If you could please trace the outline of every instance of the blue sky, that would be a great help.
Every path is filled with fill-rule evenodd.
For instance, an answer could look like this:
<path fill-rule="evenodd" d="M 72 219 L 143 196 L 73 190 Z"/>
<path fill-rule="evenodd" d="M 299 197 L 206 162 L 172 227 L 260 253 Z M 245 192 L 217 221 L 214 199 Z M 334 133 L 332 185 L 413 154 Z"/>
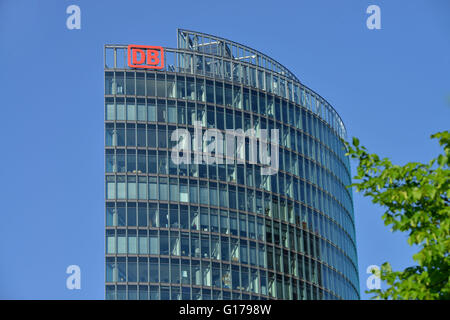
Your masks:
<path fill-rule="evenodd" d="M 83 1 L 76 0 L 28 1 L 0 0 L 0 74 L 2 151 L 0 158 L 1 241 L 0 246 L 0 299 L 104 299 L 104 287 L 103 44 L 140 44 L 176 47 L 176 28 L 185 28 L 224 37 L 254 48 L 274 58 L 293 71 L 302 82 L 326 98 L 340 114 L 346 125 L 349 137 L 357 136 L 369 150 L 391 158 L 399 165 L 409 161 L 428 161 L 440 151 L 436 142 L 429 140 L 431 134 L 449 127 L 450 109 L 450 2 L 446 0 L 382 1 L 378 0 L 252 1 Z M 411 265 L 414 250 L 407 245 L 405 235 L 391 233 L 381 220 L 383 209 L 355 194 L 356 229 L 362 299 L 369 297 L 364 293 L 368 266 L 390 261 L 396 269 Z M 66 290 L 66 267 L 73 264 L 81 266 L 81 290 Z M 66 9 L 71 3 L 81 7 L 81 30 L 68 30 Z M 381 30 L 368 30 L 366 9 L 371 3 L 381 7 Z"/>

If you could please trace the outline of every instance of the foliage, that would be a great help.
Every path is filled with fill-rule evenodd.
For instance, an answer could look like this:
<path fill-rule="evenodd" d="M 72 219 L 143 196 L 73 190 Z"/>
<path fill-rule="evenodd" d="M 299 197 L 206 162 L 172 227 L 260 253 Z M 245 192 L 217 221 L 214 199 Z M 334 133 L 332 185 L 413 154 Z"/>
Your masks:
<path fill-rule="evenodd" d="M 409 267 L 402 271 L 393 271 L 390 263 L 384 263 L 381 267 L 380 278 L 387 283 L 387 290 L 375 289 L 366 292 L 375 294 L 374 298 L 389 299 L 450 299 L 450 287 L 449 283 L 450 273 L 450 259 L 449 255 L 450 243 L 450 211 L 449 202 L 450 172 L 449 167 L 450 135 L 448 131 L 433 134 L 431 137 L 439 140 L 444 152 L 427 164 L 412 162 L 402 166 L 392 164 L 388 158 L 381 159 L 377 154 L 369 154 L 366 148 L 361 146 L 357 138 L 353 138 L 352 144 L 345 142 L 350 157 L 357 160 L 358 164 L 355 181 L 351 186 L 364 195 L 371 198 L 373 203 L 381 205 L 386 210 L 382 217 L 386 226 L 391 226 L 391 231 L 408 232 L 408 245 L 417 245 L 420 250 L 412 256 L 417 265 Z"/>

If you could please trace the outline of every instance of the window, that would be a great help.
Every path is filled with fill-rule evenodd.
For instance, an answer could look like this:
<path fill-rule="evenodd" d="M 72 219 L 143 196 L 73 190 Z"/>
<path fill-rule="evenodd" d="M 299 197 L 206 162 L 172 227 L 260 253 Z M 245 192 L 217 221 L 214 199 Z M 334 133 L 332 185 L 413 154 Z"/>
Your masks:
<path fill-rule="evenodd" d="M 180 209 L 180 228 L 184 229 L 188 229 L 189 224 L 189 220 L 188 207 L 186 206 L 181 206 Z"/>
<path fill-rule="evenodd" d="M 155 283 L 159 282 L 159 270 L 158 259 L 152 258 L 150 258 L 150 268 L 149 272 L 150 276 L 150 282 L 155 282 Z"/>
<path fill-rule="evenodd" d="M 196 99 L 195 92 L 195 85 L 194 78 L 191 78 L 187 77 L 186 79 L 187 83 L 186 92 L 187 98 L 190 100 L 194 100 Z"/>
<path fill-rule="evenodd" d="M 198 234 L 191 234 L 191 256 L 194 257 L 199 257 L 201 256 L 201 252 L 199 236 Z"/>
<path fill-rule="evenodd" d="M 214 107 L 210 106 L 208 106 L 207 113 L 207 124 L 208 128 L 214 128 L 216 127 L 215 122 L 215 112 Z"/>
<path fill-rule="evenodd" d="M 166 105 L 164 100 L 158 100 L 157 109 L 157 121 L 160 122 L 166 122 L 167 120 Z"/>
<path fill-rule="evenodd" d="M 140 124 L 138 125 L 137 126 L 137 146 L 140 147 L 145 147 L 146 145 L 146 132 L 145 125 Z"/>
<path fill-rule="evenodd" d="M 149 242 L 149 250 L 150 254 L 154 254 L 155 255 L 159 253 L 159 248 L 157 231 L 150 231 Z"/>
<path fill-rule="evenodd" d="M 156 81 L 156 90 L 157 94 L 155 94 L 159 97 L 164 97 L 166 96 L 165 89 L 166 89 L 165 82 L 165 75 L 163 74 L 157 74 Z"/>
<path fill-rule="evenodd" d="M 166 85 L 167 91 L 167 97 L 171 98 L 175 98 L 176 96 L 176 94 L 175 79 L 173 75 L 167 75 L 167 87 Z"/>
<path fill-rule="evenodd" d="M 137 239 L 136 235 L 135 230 L 129 230 L 128 233 L 128 253 L 131 254 L 137 254 Z M 129 281 L 131 281 L 130 279 Z M 134 281 L 136 281 L 135 279 Z"/>
<path fill-rule="evenodd" d="M 133 124 L 128 124 L 127 127 L 126 132 L 126 136 L 127 146 L 136 146 L 136 140 L 135 125 Z"/>
<path fill-rule="evenodd" d="M 139 233 L 139 244 L 138 242 L 139 250 L 139 254 L 148 254 L 149 250 L 148 249 L 148 240 L 147 235 L 145 230 L 140 230 Z"/>
<path fill-rule="evenodd" d="M 107 95 L 116 94 L 115 89 L 116 91 L 114 76 L 113 72 L 106 72 L 105 75 L 105 94 Z"/>
<path fill-rule="evenodd" d="M 158 147 L 161 148 L 167 148 L 167 128 L 164 126 L 158 126 Z"/>
<path fill-rule="evenodd" d="M 258 96 L 256 92 L 257 91 L 252 90 L 251 93 L 251 107 L 253 112 L 258 113 Z"/>
<path fill-rule="evenodd" d="M 181 283 L 184 284 L 190 284 L 190 268 L 189 261 L 187 260 L 182 260 L 181 263 Z"/>
<path fill-rule="evenodd" d="M 228 234 L 229 232 L 228 220 L 227 213 L 226 211 L 221 210 L 220 221 L 220 232 L 224 234 Z"/>
<path fill-rule="evenodd" d="M 181 255 L 184 256 L 188 256 L 190 255 L 190 251 L 189 248 L 190 248 L 189 243 L 189 234 L 187 233 L 181 233 Z"/>
<path fill-rule="evenodd" d="M 124 73 L 122 72 L 116 72 L 115 75 L 115 89 L 114 87 L 114 83 L 112 89 L 112 94 L 116 94 L 121 95 L 125 94 L 125 92 L 124 87 L 125 89 L 124 82 Z"/>
<path fill-rule="evenodd" d="M 190 210 L 190 221 L 191 229 L 194 230 L 198 230 L 199 226 L 199 215 L 198 208 L 196 207 L 191 207 Z"/>
<path fill-rule="evenodd" d="M 170 213 L 170 226 L 173 228 L 179 228 L 178 206 L 172 206 L 171 204 Z"/>
<path fill-rule="evenodd" d="M 250 99 L 249 90 L 246 88 L 244 88 L 243 91 L 243 106 L 244 110 L 250 111 L 251 110 L 250 105 Z"/>
<path fill-rule="evenodd" d="M 136 106 L 134 103 L 134 99 L 127 99 L 127 120 L 131 121 L 135 121 L 136 119 Z"/>
<path fill-rule="evenodd" d="M 106 172 L 110 173 L 118 171 L 117 170 L 117 166 L 116 168 L 115 161 L 114 150 L 109 150 L 109 149 L 105 151 L 105 158 L 106 166 L 105 164 L 106 170 Z"/>
<path fill-rule="evenodd" d="M 216 96 L 216 104 L 222 105 L 223 103 L 223 84 L 219 82 L 216 82 L 216 86 L 215 90 Z"/>
<path fill-rule="evenodd" d="M 128 199 L 133 199 L 133 200 L 137 199 L 137 191 L 136 176 L 128 176 L 127 187 L 128 195 Z M 134 226 L 136 222 L 136 217 L 134 215 Z"/>
<path fill-rule="evenodd" d="M 211 217 L 210 215 L 211 223 L 211 231 L 214 232 L 219 232 L 218 219 L 217 213 L 212 213 L 211 211 Z M 211 210 L 213 210 L 212 208 Z"/>
<path fill-rule="evenodd" d="M 120 254 L 126 254 L 127 252 L 127 239 L 125 234 L 125 230 L 118 230 L 117 233 L 118 233 L 117 240 L 117 253 Z"/>
<path fill-rule="evenodd" d="M 105 124 L 105 145 L 108 146 L 115 146 L 117 143 L 116 138 L 116 132 L 114 129 L 114 124 L 110 123 L 106 123 L 108 124 Z"/>
<path fill-rule="evenodd" d="M 156 115 L 156 105 L 154 101 L 155 100 L 148 100 L 147 113 L 147 120 L 150 121 L 155 122 L 157 118 Z"/>
<path fill-rule="evenodd" d="M 237 228 L 237 222 L 236 213 L 230 212 L 230 230 L 232 235 L 236 235 L 236 237 L 238 233 Z"/>
<path fill-rule="evenodd" d="M 120 199 L 125 199 L 126 197 L 126 189 L 125 176 L 117 176 L 117 198 Z"/>
<path fill-rule="evenodd" d="M 145 74 L 141 72 L 137 72 L 136 75 L 136 95 L 141 96 L 145 96 Z"/>
<path fill-rule="evenodd" d="M 211 267 L 209 263 L 209 262 L 202 261 L 202 275 L 203 285 L 206 286 L 211 286 Z M 207 299 L 207 297 L 205 297 L 203 298 Z"/>
<path fill-rule="evenodd" d="M 204 231 L 209 231 L 209 220 L 208 209 L 202 208 L 201 209 L 200 220 L 201 226 L 201 230 Z"/>
<path fill-rule="evenodd" d="M 159 226 L 163 228 L 168 228 L 168 215 L 167 204 L 165 208 L 160 207 L 159 210 Z M 160 182 L 160 189 L 161 187 L 161 181 Z M 159 179 L 161 180 L 163 179 Z M 164 180 L 166 180 L 165 178 Z"/>
<path fill-rule="evenodd" d="M 240 240 L 240 259 L 241 263 L 248 264 L 248 245 L 247 240 Z"/>
<path fill-rule="evenodd" d="M 179 187 L 180 187 L 180 192 L 179 197 L 180 197 L 179 201 L 182 202 L 189 202 L 188 187 L 186 183 L 179 182 L 181 183 Z"/>
<path fill-rule="evenodd" d="M 185 78 L 183 77 L 177 77 L 177 98 L 181 98 L 182 99 L 186 98 L 186 94 L 185 92 L 186 88 L 185 83 Z"/>
<path fill-rule="evenodd" d="M 116 226 L 117 224 L 117 212 L 114 206 L 114 203 L 107 203 L 106 206 L 106 225 L 109 226 Z"/>
<path fill-rule="evenodd" d="M 117 281 L 117 267 L 113 257 L 107 257 L 106 260 L 106 281 L 109 282 L 113 282 Z"/>
<path fill-rule="evenodd" d="M 175 104 L 175 101 L 169 100 L 168 103 L 168 122 L 173 123 L 177 123 L 177 112 Z"/>
<path fill-rule="evenodd" d="M 124 99 L 122 98 L 117 98 L 116 103 L 117 103 L 116 107 L 117 111 L 117 115 L 114 115 L 114 110 L 110 105 L 107 109 L 109 114 L 107 114 L 108 118 L 111 117 L 113 118 L 109 120 L 117 119 L 118 120 L 125 120 L 125 112 Z M 107 104 L 109 102 L 111 105 L 112 101 L 113 100 L 107 100 Z"/>
<path fill-rule="evenodd" d="M 170 201 L 179 201 L 179 192 L 178 183 L 177 179 L 175 179 L 171 178 L 170 181 Z"/>
<path fill-rule="evenodd" d="M 127 149 L 127 172 L 131 173 L 135 173 L 136 171 L 136 150 Z"/>
<path fill-rule="evenodd" d="M 205 102 L 206 101 L 205 92 L 205 87 L 204 80 L 200 78 L 197 78 L 196 87 L 197 90 L 196 91 L 197 100 Z"/>
<path fill-rule="evenodd" d="M 199 261 L 192 261 L 191 269 L 192 285 L 201 285 L 201 272 L 200 268 Z"/>
<path fill-rule="evenodd" d="M 163 255 L 168 255 L 169 253 L 169 242 L 168 235 L 167 231 L 161 231 L 160 234 L 160 254 Z"/>
<path fill-rule="evenodd" d="M 222 260 L 229 261 L 230 259 L 230 254 L 229 249 L 230 251 L 229 244 L 229 238 L 227 237 L 221 237 L 221 254 Z"/>
<path fill-rule="evenodd" d="M 189 199 L 191 203 L 198 203 L 198 194 L 197 181 L 193 180 L 190 180 L 189 191 Z"/>
<path fill-rule="evenodd" d="M 201 238 L 201 257 L 204 258 L 209 258 L 210 256 L 210 247 L 209 236 L 207 235 L 202 235 Z"/>
<path fill-rule="evenodd" d="M 126 75 L 126 94 L 129 95 L 134 95 L 135 93 L 134 73 L 130 72 L 127 72 Z"/>
<path fill-rule="evenodd" d="M 115 120 L 115 107 L 113 101 L 108 101 L 110 102 L 106 102 L 106 120 Z"/>
<path fill-rule="evenodd" d="M 225 105 L 230 106 L 232 106 L 232 86 L 229 84 L 225 84 Z M 227 62 L 226 63 L 227 65 Z"/>
<path fill-rule="evenodd" d="M 206 101 L 210 103 L 214 103 L 214 85 L 213 81 L 206 80 Z"/>
<path fill-rule="evenodd" d="M 147 282 L 148 280 L 148 265 L 147 258 L 139 258 L 138 269 L 139 267 L 139 282 Z M 140 296 L 142 297 L 141 293 L 144 287 L 145 286 L 141 286 L 139 292 L 140 290 Z"/>
<path fill-rule="evenodd" d="M 203 204 L 208 204 L 208 191 L 207 182 L 201 181 L 200 182 L 200 203 Z"/>
<path fill-rule="evenodd" d="M 239 217 L 239 224 L 240 236 L 243 237 L 247 237 L 246 219 L 246 216 L 242 214 L 240 214 Z"/>
<path fill-rule="evenodd" d="M 224 124 L 224 109 L 222 108 L 217 108 L 216 114 L 217 120 L 217 129 L 222 130 L 224 130 L 225 129 Z M 208 116 L 209 118 L 209 115 Z M 209 119 L 208 120 L 209 122 Z"/>
<path fill-rule="evenodd" d="M 107 230 L 106 243 L 106 252 L 109 254 L 115 254 L 116 252 L 116 239 L 114 235 L 114 230 Z"/>
<path fill-rule="evenodd" d="M 153 174 L 157 173 L 157 162 L 156 151 L 149 151 L 148 156 L 148 172 Z"/>
<path fill-rule="evenodd" d="M 228 187 L 224 184 L 219 184 L 219 205 L 222 207 L 227 207 L 228 203 L 227 188 Z"/>
<path fill-rule="evenodd" d="M 159 151 L 158 154 L 158 172 L 161 174 L 167 174 L 168 170 L 167 156 L 167 152 L 165 151 Z M 165 196 L 167 197 L 167 193 Z"/>
<path fill-rule="evenodd" d="M 186 103 L 178 101 L 180 102 L 177 102 L 177 120 L 178 124 L 186 124 L 186 109 L 185 104 Z"/>
<path fill-rule="evenodd" d="M 211 237 L 211 258 L 214 259 L 220 259 L 220 246 L 219 237 L 214 235 L 213 235 Z"/>
<path fill-rule="evenodd" d="M 132 202 L 128 203 L 127 214 L 127 226 L 136 226 L 136 203 L 130 203 Z"/>
<path fill-rule="evenodd" d="M 179 256 L 180 254 L 180 237 L 178 232 L 170 232 L 170 254 L 173 255 Z"/>
<path fill-rule="evenodd" d="M 126 260 L 124 257 L 121 257 L 117 258 L 118 276 L 118 281 L 121 282 L 126 282 Z"/>

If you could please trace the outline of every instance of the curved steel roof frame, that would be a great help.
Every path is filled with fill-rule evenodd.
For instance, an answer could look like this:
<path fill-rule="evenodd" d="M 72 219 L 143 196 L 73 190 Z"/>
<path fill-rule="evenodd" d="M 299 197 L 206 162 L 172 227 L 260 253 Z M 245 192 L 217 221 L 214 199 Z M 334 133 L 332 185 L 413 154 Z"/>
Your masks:
<path fill-rule="evenodd" d="M 297 82 L 301 83 L 299 79 L 287 68 L 274 59 L 254 49 L 239 43 L 227 39 L 204 33 L 183 29 L 177 29 L 178 48 L 183 49 L 191 49 L 189 50 L 204 52 L 199 48 L 209 46 L 210 48 L 214 46 L 218 48 L 222 48 L 224 50 L 216 50 L 219 52 L 215 55 L 223 56 L 237 60 L 243 60 L 249 62 L 254 65 L 262 67 L 279 73 Z M 198 43 L 193 43 L 188 47 L 182 45 L 181 39 L 183 38 L 189 46 L 189 35 L 196 37 L 208 38 L 213 41 Z M 233 46 L 240 49 L 235 57 L 232 51 Z M 264 59 L 269 63 L 269 66 L 265 65 L 262 63 Z M 276 68 L 270 68 L 271 65 Z M 225 53 L 229 50 L 229 54 Z M 243 55 L 240 55 L 242 50 Z M 247 52 L 251 54 L 246 54 Z"/>

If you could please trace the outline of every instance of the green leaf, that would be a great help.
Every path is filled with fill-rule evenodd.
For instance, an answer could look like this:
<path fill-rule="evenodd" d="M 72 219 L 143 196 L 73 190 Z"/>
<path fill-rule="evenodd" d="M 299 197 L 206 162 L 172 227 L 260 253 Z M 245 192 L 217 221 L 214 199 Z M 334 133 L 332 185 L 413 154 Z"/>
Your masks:
<path fill-rule="evenodd" d="M 439 145 L 444 149 L 441 154 L 425 163 L 410 162 L 402 166 L 393 164 L 388 158 L 381 158 L 375 154 L 369 154 L 364 146 L 359 147 L 359 141 L 355 136 L 352 140 L 354 148 L 348 146 L 348 155 L 357 162 L 357 175 L 352 178 L 358 181 L 350 184 L 365 196 L 371 198 L 372 202 L 385 208 L 382 218 L 386 226 L 390 226 L 392 232 L 401 231 L 408 235 L 407 240 L 409 245 L 417 245 L 418 251 L 413 256 L 413 260 L 418 264 L 399 271 L 393 271 L 389 263 L 383 264 L 381 270 L 381 279 L 386 282 L 387 288 L 382 290 L 370 290 L 376 299 L 450 299 L 450 255 L 450 200 L 448 195 L 450 191 L 450 172 L 449 168 L 450 146 L 450 134 L 447 130 L 432 135 L 431 138 L 439 140 Z"/>

